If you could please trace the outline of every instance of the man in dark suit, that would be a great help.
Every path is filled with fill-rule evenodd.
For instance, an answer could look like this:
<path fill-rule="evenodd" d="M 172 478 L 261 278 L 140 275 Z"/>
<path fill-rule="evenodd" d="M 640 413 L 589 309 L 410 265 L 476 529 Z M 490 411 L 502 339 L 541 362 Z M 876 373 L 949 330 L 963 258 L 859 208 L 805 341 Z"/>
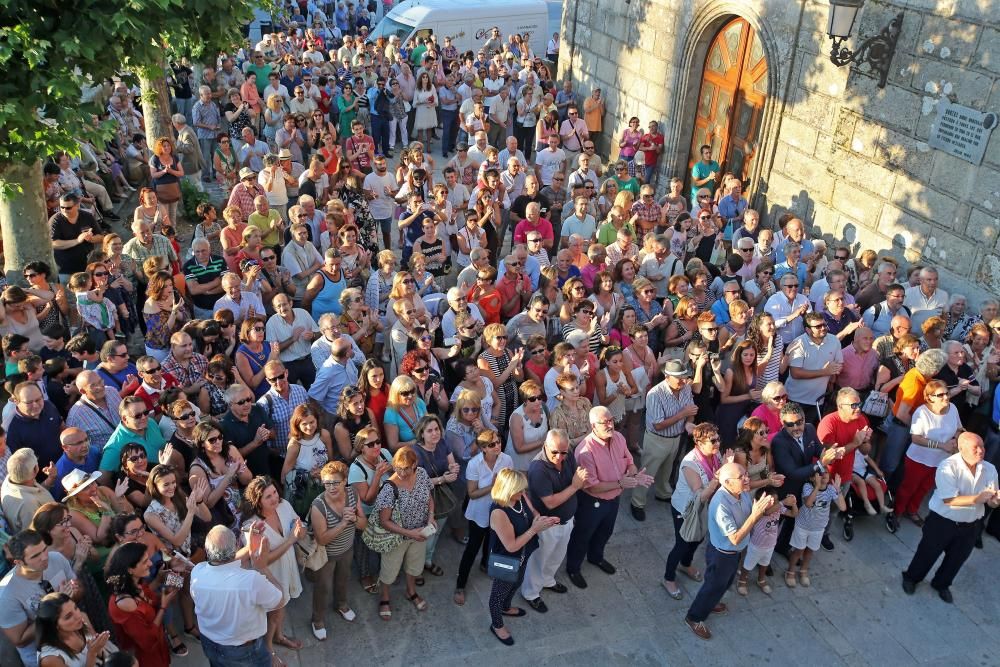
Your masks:
<path fill-rule="evenodd" d="M 780 415 L 784 428 L 772 439 L 772 452 L 776 473 L 784 475 L 784 483 L 778 490 L 778 496 L 783 498 L 788 494 L 794 495 L 801 505 L 803 485 L 814 475 L 825 470 L 827 465 L 843 455 L 843 447 L 825 448 L 817 436 L 815 426 L 805 423 L 805 417 L 801 406 L 796 403 L 788 402 L 781 409 Z M 794 527 L 794 518 L 784 517 L 775 550 L 782 555 L 787 554 L 791 535 Z M 824 548 L 833 549 L 828 536 L 824 535 Z"/>

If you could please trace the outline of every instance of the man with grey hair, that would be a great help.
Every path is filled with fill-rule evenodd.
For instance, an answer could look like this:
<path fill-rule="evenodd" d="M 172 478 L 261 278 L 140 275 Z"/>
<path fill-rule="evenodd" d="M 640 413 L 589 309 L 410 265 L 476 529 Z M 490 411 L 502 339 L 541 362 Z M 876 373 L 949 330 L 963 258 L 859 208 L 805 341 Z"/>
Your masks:
<path fill-rule="evenodd" d="M 578 493 L 588 481 L 588 473 L 583 467 L 577 467 L 566 432 L 560 429 L 552 429 L 547 433 L 542 449 L 531 462 L 527 473 L 529 497 L 539 515 L 559 518 L 559 524 L 539 534 L 539 546 L 530 556 L 525 567 L 525 574 L 521 589 L 521 595 L 536 612 L 545 613 L 548 608 L 540 596 L 542 588 L 559 594 L 567 592 L 566 586 L 556 580 L 555 574 L 566 553 L 567 546 L 573 529 L 578 500 Z"/>
<path fill-rule="evenodd" d="M 0 506 L 12 533 L 28 528 L 37 509 L 46 503 L 55 501 L 48 488 L 54 483 L 56 475 L 56 466 L 52 464 L 44 470 L 47 476 L 43 484 L 36 481 L 39 470 L 38 458 L 31 449 L 25 448 L 13 452 L 7 462 L 7 474 L 0 487 Z"/>
<path fill-rule="evenodd" d="M 199 100 L 193 105 L 191 122 L 195 129 L 201 151 L 205 182 L 212 182 L 215 178 L 213 163 L 213 153 L 222 124 L 219 107 L 213 99 L 213 91 L 209 85 L 201 85 L 199 89 Z M 205 74 L 213 70 L 209 68 L 204 69 Z"/>
<path fill-rule="evenodd" d="M 455 323 L 456 315 L 462 312 L 467 312 L 477 323 L 480 329 L 485 326 L 485 321 L 477 305 L 469 303 L 465 292 L 457 287 L 453 287 L 448 290 L 446 297 L 449 308 L 441 318 L 441 332 L 445 339 L 454 338 L 457 334 Z"/>
<path fill-rule="evenodd" d="M 876 278 L 854 296 L 860 311 L 863 313 L 876 304 L 884 300 L 891 285 L 895 283 L 897 271 L 896 265 L 891 262 L 880 262 L 876 269 Z"/>
<path fill-rule="evenodd" d="M 205 237 L 198 237 L 191 242 L 192 257 L 185 262 L 182 268 L 188 293 L 191 297 L 195 319 L 211 319 L 213 314 L 213 307 L 218 298 L 224 295 L 222 287 L 222 275 L 226 270 L 225 260 L 221 257 L 212 255 L 210 242 Z"/>
<path fill-rule="evenodd" d="M 311 345 L 311 357 L 314 367 L 318 371 L 332 354 L 332 345 L 338 340 L 343 339 L 351 345 L 349 356 L 350 360 L 359 368 L 366 362 L 366 356 L 357 345 L 353 338 L 341 330 L 339 320 L 332 312 L 321 315 L 317 323 L 321 334 Z"/>
<path fill-rule="evenodd" d="M 227 309 L 233 313 L 237 327 L 248 317 L 252 315 L 266 317 L 265 308 L 259 296 L 252 292 L 242 290 L 242 281 L 236 273 L 227 273 L 222 276 L 221 285 L 225 295 L 217 300 L 214 307 L 214 312 L 218 312 L 223 309 Z"/>
<path fill-rule="evenodd" d="M 550 305 L 549 301 L 543 294 L 535 294 L 529 302 L 525 310 L 511 318 L 507 323 L 508 343 L 509 349 L 516 350 L 527 346 L 529 339 L 534 336 L 546 337 L 547 333 L 548 312 Z M 532 359 L 530 351 L 526 358 Z"/>
<path fill-rule="evenodd" d="M 75 384 L 80 394 L 80 398 L 69 410 L 66 422 L 67 426 L 80 429 L 89 437 L 90 445 L 101 451 L 121 420 L 118 409 L 121 399 L 119 393 L 114 387 L 106 385 L 103 377 L 95 371 L 84 370 L 75 378 Z"/>
<path fill-rule="evenodd" d="M 580 491 L 574 525 L 567 548 L 567 574 L 571 582 L 579 588 L 587 588 L 587 583 L 580 572 L 584 559 L 611 576 L 617 569 L 604 558 L 604 549 L 613 532 L 623 491 L 641 486 L 648 487 L 654 482 L 653 478 L 637 468 L 627 447 L 624 436 L 615 430 L 613 416 L 606 406 L 599 405 L 592 408 L 589 414 L 591 432 L 579 444 L 574 452 L 579 466 L 586 470 L 587 476 Z"/>
<path fill-rule="evenodd" d="M 933 267 L 925 267 L 920 271 L 919 284 L 908 288 L 905 293 L 904 304 L 911 311 L 911 323 L 913 331 L 922 331 L 922 325 L 929 318 L 936 315 L 942 315 L 946 312 L 949 301 L 949 294 L 944 290 L 938 288 L 939 275 L 937 270 Z"/>
<path fill-rule="evenodd" d="M 251 472 L 255 475 L 270 475 L 274 478 L 279 479 L 283 460 L 269 445 L 274 435 L 272 419 L 265 408 L 256 404 L 254 392 L 243 384 L 234 384 L 226 390 L 225 395 L 229 408 L 219 419 L 224 439 L 230 442 L 239 450 Z"/>
<path fill-rule="evenodd" d="M 201 181 L 202 171 L 204 164 L 201 146 L 196 132 L 187 122 L 187 118 L 182 114 L 178 113 L 171 117 L 172 124 L 177 134 L 175 145 L 175 152 L 179 157 L 184 173 L 184 179 L 191 183 L 199 191 L 203 191 L 204 187 Z"/>
<path fill-rule="evenodd" d="M 470 264 L 461 271 L 457 278 L 457 288 L 463 293 L 467 293 L 476 283 L 478 272 L 490 264 L 489 250 L 486 248 L 478 247 L 471 250 L 469 255 L 470 259 Z"/>
<path fill-rule="evenodd" d="M 903 468 L 901 464 L 910 441 L 910 426 L 914 411 L 924 403 L 924 388 L 929 381 L 935 378 L 948 361 L 944 351 L 937 349 L 930 349 L 921 353 L 912 369 L 908 370 L 896 390 L 896 398 L 878 463 L 885 475 L 890 489 L 895 490 L 901 481 Z M 890 530 L 895 531 L 890 525 Z"/>
<path fill-rule="evenodd" d="M 266 640 L 267 630 L 267 613 L 277 608 L 282 602 L 281 588 L 268 567 L 265 552 L 266 536 L 251 532 L 250 546 L 238 554 L 236 536 L 225 526 L 214 526 L 209 532 L 205 541 L 207 561 L 196 565 L 190 573 L 190 591 L 199 625 L 202 646 L 211 667 L 271 667 L 272 657 Z M 250 568 L 244 568 L 237 556 L 249 559 Z M 295 532 L 305 532 L 297 522 Z"/>

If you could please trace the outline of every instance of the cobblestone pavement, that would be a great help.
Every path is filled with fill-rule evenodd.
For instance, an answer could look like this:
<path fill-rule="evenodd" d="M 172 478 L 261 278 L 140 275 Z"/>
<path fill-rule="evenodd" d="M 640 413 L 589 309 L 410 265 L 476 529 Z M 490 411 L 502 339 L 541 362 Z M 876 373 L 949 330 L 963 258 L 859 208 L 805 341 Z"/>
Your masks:
<path fill-rule="evenodd" d="M 571 588 L 566 595 L 544 594 L 550 611 L 508 621 L 517 645 L 505 648 L 490 634 L 487 604 L 491 581 L 474 567 L 464 607 L 456 607 L 451 600 L 461 547 L 449 537 L 442 537 L 437 559 L 446 572 L 442 578 L 429 576 L 421 591 L 430 608 L 420 614 L 404 599 L 401 582 L 393 588 L 393 620 L 384 623 L 377 616 L 376 596 L 364 593 L 353 576 L 348 600 L 359 616 L 353 624 L 345 623 L 331 607 L 327 617 L 328 640 L 318 643 L 309 631 L 311 584 L 290 607 L 285 629 L 306 644 L 298 654 L 280 648 L 278 653 L 291 667 L 342 664 L 393 666 L 407 664 L 444 666 L 489 665 L 729 665 L 733 664 L 810 665 L 1000 665 L 1000 597 L 994 583 L 1000 544 L 987 535 L 984 550 L 975 550 L 953 586 L 955 605 L 946 604 L 924 583 L 911 598 L 901 591 L 900 578 L 920 538 L 919 529 L 905 520 L 897 535 L 888 534 L 880 517 L 857 519 L 855 540 L 847 545 L 840 536 L 840 519 L 834 527 L 835 552 L 817 554 L 811 569 L 812 588 L 787 589 L 777 575 L 772 580 L 774 592 L 769 598 L 752 585 L 747 599 L 732 590 L 726 597 L 730 613 L 708 619 L 714 638 L 706 643 L 693 635 L 682 620 L 698 585 L 681 577 L 685 600 L 672 601 L 660 585 L 665 558 L 674 540 L 667 504 L 651 503 L 644 524 L 633 521 L 624 502 L 606 557 L 619 568 L 612 577 L 586 564 L 583 573 L 590 587 L 580 591 L 568 583 L 563 570 L 556 576 Z M 174 663 L 185 667 L 206 664 L 197 645 L 189 640 L 191 655 Z M 785 560 L 775 555 L 775 571 L 779 576 Z M 704 569 L 703 547 L 694 562 Z M 527 606 L 517 595 L 513 604 Z"/>

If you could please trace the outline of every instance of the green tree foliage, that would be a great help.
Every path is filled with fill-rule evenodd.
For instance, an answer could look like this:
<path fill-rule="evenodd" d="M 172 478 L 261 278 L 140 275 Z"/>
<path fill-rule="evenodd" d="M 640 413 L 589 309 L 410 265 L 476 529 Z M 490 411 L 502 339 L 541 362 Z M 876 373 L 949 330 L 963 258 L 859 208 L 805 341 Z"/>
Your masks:
<path fill-rule="evenodd" d="M 32 164 L 60 150 L 77 151 L 74 137 L 98 137 L 102 132 L 90 120 L 99 109 L 81 102 L 81 90 L 131 68 L 154 67 L 162 63 L 166 54 L 184 53 L 197 57 L 219 51 L 239 42 L 241 26 L 252 19 L 252 0 L 0 0 L 0 164 Z M 11 196 L 19 184 L 0 181 L 0 195 Z"/>

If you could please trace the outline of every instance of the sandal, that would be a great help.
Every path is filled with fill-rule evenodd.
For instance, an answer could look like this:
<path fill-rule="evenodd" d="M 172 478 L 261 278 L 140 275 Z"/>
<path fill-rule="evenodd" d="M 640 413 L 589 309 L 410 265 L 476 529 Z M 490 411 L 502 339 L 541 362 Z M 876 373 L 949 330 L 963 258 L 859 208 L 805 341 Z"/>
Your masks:
<path fill-rule="evenodd" d="M 784 576 L 784 580 L 786 584 L 789 588 L 796 588 L 798 584 L 797 583 L 796 572 L 791 570 L 786 570 Z"/>
<path fill-rule="evenodd" d="M 412 603 L 416 609 L 416 610 L 421 612 L 426 610 L 428 606 L 426 601 L 420 597 L 418 593 L 413 593 L 415 594 L 406 596 L 406 599 Z"/>
<path fill-rule="evenodd" d="M 386 600 L 381 600 L 379 603 L 379 609 L 378 613 L 380 618 L 384 621 L 388 621 L 391 620 L 392 614 L 390 601 Z"/>
<path fill-rule="evenodd" d="M 748 595 L 748 579 L 746 575 L 743 575 L 738 578 L 736 588 L 738 594 L 744 597 Z"/>
<path fill-rule="evenodd" d="M 434 563 L 425 564 L 424 571 L 428 572 L 434 576 L 442 576 L 444 573 L 443 569 L 438 565 Z"/>
<path fill-rule="evenodd" d="M 375 578 L 371 578 L 369 582 L 362 580 L 362 584 L 363 588 L 366 592 L 370 594 L 374 594 L 378 592 L 379 586 L 378 580 Z"/>
<path fill-rule="evenodd" d="M 771 595 L 772 591 L 772 587 L 771 586 L 766 578 L 762 578 L 757 580 L 757 584 L 761 591 L 767 595 Z"/>
<path fill-rule="evenodd" d="M 179 657 L 183 657 L 188 655 L 188 648 L 178 635 L 168 637 L 170 644 L 170 649 L 173 654 Z"/>
<path fill-rule="evenodd" d="M 682 574 L 683 574 L 690 579 L 695 582 L 703 582 L 703 574 L 696 568 L 691 567 L 689 568 L 679 568 Z"/>
<path fill-rule="evenodd" d="M 675 582 L 674 585 L 676 586 L 676 590 L 672 591 L 668 588 L 666 580 L 662 580 L 661 584 L 671 598 L 675 600 L 681 600 L 683 597 L 683 591 Z"/>
<path fill-rule="evenodd" d="M 799 574 L 799 581 L 802 587 L 811 587 L 811 580 L 808 573 L 808 570 L 802 569 Z"/>
<path fill-rule="evenodd" d="M 424 577 L 420 576 L 419 576 L 415 578 L 415 585 L 418 586 L 424 586 L 425 582 L 425 581 Z"/>
<path fill-rule="evenodd" d="M 465 593 L 464 589 L 456 589 L 453 596 L 453 600 L 456 605 L 460 606 L 464 606 L 465 602 Z"/>
<path fill-rule="evenodd" d="M 283 635 L 279 636 L 275 636 L 273 640 L 274 644 L 297 651 L 301 649 L 303 645 L 301 641 L 289 638 L 286 636 Z"/>
<path fill-rule="evenodd" d="M 192 638 L 200 641 L 201 637 L 200 632 L 197 626 L 193 626 L 184 628 L 184 634 Z"/>

